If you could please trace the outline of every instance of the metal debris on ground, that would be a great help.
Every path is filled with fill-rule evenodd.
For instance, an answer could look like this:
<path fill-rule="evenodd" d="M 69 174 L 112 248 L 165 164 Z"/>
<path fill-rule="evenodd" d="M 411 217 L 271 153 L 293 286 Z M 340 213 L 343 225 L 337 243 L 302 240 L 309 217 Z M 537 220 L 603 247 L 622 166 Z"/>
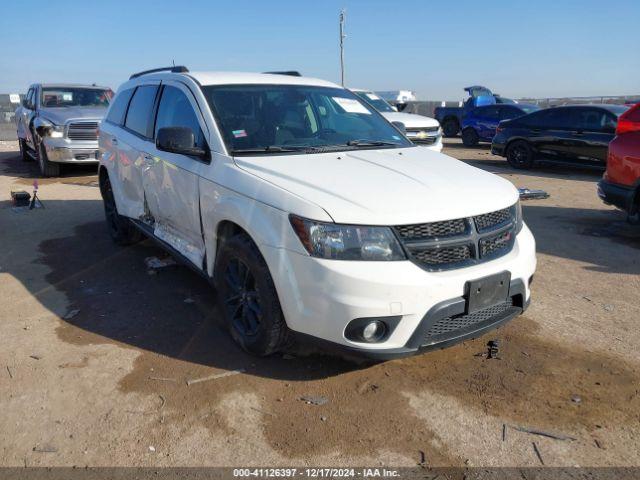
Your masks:
<path fill-rule="evenodd" d="M 519 195 L 521 200 L 538 199 L 545 199 L 551 197 L 546 191 L 538 189 L 531 189 L 524 187 L 526 188 L 518 188 Z"/>
<path fill-rule="evenodd" d="M 80 311 L 79 309 L 74 309 L 70 311 L 63 317 L 65 320 L 71 319 L 77 315 Z"/>
<path fill-rule="evenodd" d="M 35 355 L 30 355 L 30 359 L 31 358 L 35 360 L 39 360 L 43 358 L 42 357 L 38 355 L 37 355 L 33 354 Z"/>
<path fill-rule="evenodd" d="M 503 423 L 502 430 L 502 440 L 503 442 L 506 441 L 506 424 Z"/>
<path fill-rule="evenodd" d="M 327 419 L 327 417 L 325 416 L 321 416 L 320 419 L 321 421 L 325 422 Z"/>
<path fill-rule="evenodd" d="M 424 451 L 419 451 L 420 456 L 420 460 L 418 463 L 418 465 L 424 468 L 426 468 L 427 465 L 425 464 L 427 463 L 426 456 Z"/>
<path fill-rule="evenodd" d="M 7 364 L 6 368 L 10 378 L 13 379 L 13 374 L 9 366 Z"/>
<path fill-rule="evenodd" d="M 249 407 L 253 410 L 268 416 L 276 417 L 277 415 L 273 413 L 262 410 L 258 408 L 253 407 Z"/>
<path fill-rule="evenodd" d="M 152 270 L 155 270 L 174 265 L 176 265 L 176 261 L 170 256 L 162 257 L 164 258 L 159 258 L 155 256 L 145 258 L 145 263 L 147 267 Z"/>
<path fill-rule="evenodd" d="M 149 446 L 148 449 L 149 447 L 149 451 L 153 452 L 157 451 L 156 450 L 154 446 Z"/>
<path fill-rule="evenodd" d="M 581 397 L 577 395 L 572 395 L 571 397 L 571 401 L 578 404 L 581 403 Z"/>
<path fill-rule="evenodd" d="M 497 340 L 490 340 L 487 344 L 488 349 L 487 356 L 488 359 L 498 359 L 499 347 L 499 341 Z"/>
<path fill-rule="evenodd" d="M 512 425 L 511 428 L 521 432 L 542 436 L 553 439 L 558 440 L 564 441 L 569 440 L 573 441 L 577 440 L 576 438 L 561 434 L 557 434 L 544 431 L 536 429 L 533 429 L 515 425 L 516 426 Z"/>
<path fill-rule="evenodd" d="M 177 380 L 173 378 L 158 377 L 154 377 L 150 376 L 151 377 L 147 377 L 151 380 L 161 381 L 176 382 Z"/>
<path fill-rule="evenodd" d="M 545 464 L 542 457 L 537 445 L 536 444 L 535 442 L 532 442 L 533 448 L 535 453 L 539 460 L 542 465 L 546 465 Z"/>
<path fill-rule="evenodd" d="M 189 386 L 198 383 L 206 381 L 218 379 L 234 375 L 240 374 L 245 372 L 245 369 L 238 369 L 236 370 L 229 371 L 200 378 L 187 380 L 186 383 Z"/>
<path fill-rule="evenodd" d="M 54 453 L 59 452 L 57 448 L 49 444 L 44 444 L 42 445 L 37 445 L 33 447 L 33 451 L 39 453 Z"/>
<path fill-rule="evenodd" d="M 300 398 L 308 404 L 319 406 L 323 405 L 327 403 L 328 403 L 328 398 L 323 396 L 304 396 Z"/>

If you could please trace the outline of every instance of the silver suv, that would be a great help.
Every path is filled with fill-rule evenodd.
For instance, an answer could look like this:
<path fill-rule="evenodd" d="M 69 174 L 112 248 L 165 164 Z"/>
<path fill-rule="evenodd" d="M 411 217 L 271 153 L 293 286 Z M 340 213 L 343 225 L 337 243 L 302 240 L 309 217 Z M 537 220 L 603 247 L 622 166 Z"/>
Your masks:
<path fill-rule="evenodd" d="M 109 88 L 90 85 L 53 84 L 32 84 L 21 105 L 16 111 L 17 133 L 22 159 L 26 161 L 34 159 L 38 162 L 43 176 L 59 176 L 61 163 L 98 163 L 98 127 L 107 110 L 113 91 Z"/>

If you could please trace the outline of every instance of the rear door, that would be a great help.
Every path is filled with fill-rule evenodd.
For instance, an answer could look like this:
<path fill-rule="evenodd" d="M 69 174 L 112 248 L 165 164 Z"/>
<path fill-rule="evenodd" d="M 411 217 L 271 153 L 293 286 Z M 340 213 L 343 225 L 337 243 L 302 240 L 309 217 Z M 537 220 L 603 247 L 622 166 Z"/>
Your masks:
<path fill-rule="evenodd" d="M 549 158 L 561 160 L 566 158 L 571 150 L 572 141 L 571 134 L 571 119 L 570 108 L 559 107 L 557 108 L 552 108 L 539 112 L 530 118 L 533 120 L 530 127 L 530 141 L 540 153 Z"/>
<path fill-rule="evenodd" d="M 136 219 L 145 218 L 145 202 L 142 176 L 145 163 L 145 158 L 153 148 L 153 115 L 160 81 L 149 81 L 144 84 L 137 86 L 129 103 L 123 126 L 119 130 L 117 138 L 115 138 L 117 154 L 117 161 L 114 165 L 114 170 L 120 190 L 120 200 L 117 204 L 120 214 Z"/>
<path fill-rule="evenodd" d="M 484 140 L 490 140 L 493 136 L 495 132 L 495 125 L 497 125 L 498 111 L 498 106 L 485 106 L 483 107 L 479 107 L 472 111 L 472 115 L 474 119 L 474 126 L 480 138 Z"/>
<path fill-rule="evenodd" d="M 30 125 L 31 120 L 35 115 L 35 110 L 37 87 L 33 85 L 29 90 L 25 99 L 25 103 L 21 110 L 21 120 L 20 118 L 21 126 L 21 130 L 27 143 L 31 148 L 35 148 L 35 142 Z"/>
<path fill-rule="evenodd" d="M 606 163 L 608 144 L 612 140 L 615 133 L 615 126 L 617 122 L 617 118 L 610 112 L 604 109 L 595 107 L 575 107 L 573 112 L 574 116 L 572 123 L 573 128 L 572 133 L 572 145 L 573 150 L 572 155 L 579 160 L 583 161 L 599 163 Z"/>
<path fill-rule="evenodd" d="M 195 264 L 198 268 L 202 268 L 205 250 L 201 224 L 199 197 L 199 179 L 209 167 L 210 161 L 195 157 L 158 150 L 153 142 L 149 148 L 148 155 L 144 156 L 143 182 L 148 211 L 155 221 L 153 234 L 170 245 Z M 177 81 L 168 81 L 163 83 L 157 110 L 154 132 L 155 139 L 159 129 L 165 127 L 188 127 L 194 132 L 197 146 L 209 150 L 206 141 L 208 131 L 199 106 L 188 87 Z"/>

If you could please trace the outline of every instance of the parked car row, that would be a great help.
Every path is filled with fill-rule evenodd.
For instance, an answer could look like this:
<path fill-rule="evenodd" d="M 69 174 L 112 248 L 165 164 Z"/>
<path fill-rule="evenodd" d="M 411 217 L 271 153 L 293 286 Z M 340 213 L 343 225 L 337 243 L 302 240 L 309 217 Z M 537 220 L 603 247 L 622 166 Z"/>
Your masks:
<path fill-rule="evenodd" d="M 397 112 L 375 93 L 365 90 L 352 91 L 326 81 L 302 77 L 296 72 L 249 74 L 189 71 L 184 67 L 170 67 L 136 73 L 115 94 L 105 87 L 37 84 L 31 87 L 16 117 L 23 159 L 38 159 L 43 175 L 57 175 L 60 163 L 99 162 L 98 176 L 109 234 L 118 245 L 129 245 L 148 236 L 215 286 L 228 332 L 244 350 L 260 356 L 283 350 L 294 335 L 309 338 L 328 346 L 379 359 L 409 355 L 476 337 L 520 315 L 530 305 L 530 288 L 536 266 L 535 240 L 523 220 L 517 191 L 511 182 L 440 153 L 442 132 L 436 119 Z M 530 168 L 538 159 L 603 163 L 608 142 L 618 133 L 609 152 L 609 167 L 598 191 L 604 200 L 637 215 L 640 189 L 637 150 L 640 120 L 637 107 L 626 113 L 623 106 L 577 106 L 537 110 L 535 106 L 512 103 L 481 87 L 469 87 L 471 99 L 461 118 L 465 145 L 492 140 L 492 152 L 505 156 L 515 168 Z"/>

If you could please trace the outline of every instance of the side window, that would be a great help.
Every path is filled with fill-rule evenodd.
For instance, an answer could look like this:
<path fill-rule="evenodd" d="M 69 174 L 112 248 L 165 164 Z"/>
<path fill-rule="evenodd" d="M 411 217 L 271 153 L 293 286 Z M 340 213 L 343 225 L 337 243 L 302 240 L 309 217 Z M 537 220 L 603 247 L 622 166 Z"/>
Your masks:
<path fill-rule="evenodd" d="M 487 111 L 485 117 L 492 120 L 498 120 L 500 117 L 500 113 L 501 107 L 497 106 L 489 106 L 491 107 L 487 107 Z"/>
<path fill-rule="evenodd" d="M 123 91 L 119 93 L 113 102 L 106 117 L 106 121 L 113 123 L 117 125 L 122 125 L 129 101 L 133 93 L 134 89 L 132 88 Z"/>
<path fill-rule="evenodd" d="M 30 109 L 33 109 L 34 106 L 33 105 L 34 88 L 30 88 L 26 96 L 26 107 Z"/>
<path fill-rule="evenodd" d="M 570 128 L 571 124 L 571 112 L 569 108 L 552 108 L 540 112 L 535 115 L 535 121 L 531 126 L 540 128 L 551 129 L 563 129 Z"/>
<path fill-rule="evenodd" d="M 517 118 L 519 116 L 523 115 L 523 112 L 516 108 L 508 106 L 509 107 L 501 107 L 500 112 L 499 119 L 502 120 Z"/>
<path fill-rule="evenodd" d="M 125 127 L 140 135 L 148 138 L 152 138 L 152 112 L 158 87 L 155 85 L 145 85 L 137 88 L 130 103 L 128 111 L 126 116 Z"/>
<path fill-rule="evenodd" d="M 604 130 L 607 124 L 607 115 L 604 110 L 593 108 L 580 108 L 576 110 L 575 127 L 583 130 L 595 132 L 600 132 Z"/>
<path fill-rule="evenodd" d="M 155 130 L 156 136 L 159 129 L 165 127 L 188 127 L 194 132 L 195 140 L 195 145 L 200 148 L 206 148 L 206 142 L 195 112 L 186 95 L 178 88 L 171 86 L 165 86 L 162 91 L 162 96 L 159 105 L 156 120 Z"/>

